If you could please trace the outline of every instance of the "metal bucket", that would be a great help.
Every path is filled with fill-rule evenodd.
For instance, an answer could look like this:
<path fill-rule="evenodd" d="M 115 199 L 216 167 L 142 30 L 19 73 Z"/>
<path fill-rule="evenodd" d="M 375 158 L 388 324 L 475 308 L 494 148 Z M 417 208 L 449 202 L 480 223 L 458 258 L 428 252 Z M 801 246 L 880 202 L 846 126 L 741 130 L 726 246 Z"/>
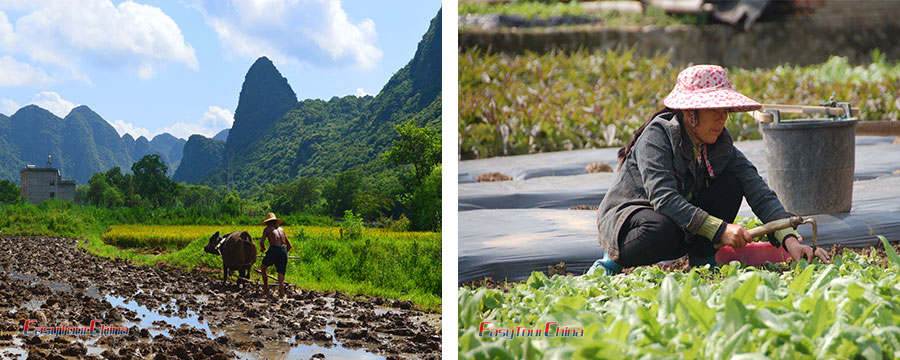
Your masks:
<path fill-rule="evenodd" d="M 824 119 L 780 120 L 780 116 L 775 112 L 774 121 L 770 123 L 759 123 L 766 148 L 768 165 L 767 174 L 768 186 L 775 192 L 787 211 L 800 215 L 849 212 L 851 208 L 854 173 L 855 147 L 855 126 L 859 119 L 854 118 L 828 118 Z"/>

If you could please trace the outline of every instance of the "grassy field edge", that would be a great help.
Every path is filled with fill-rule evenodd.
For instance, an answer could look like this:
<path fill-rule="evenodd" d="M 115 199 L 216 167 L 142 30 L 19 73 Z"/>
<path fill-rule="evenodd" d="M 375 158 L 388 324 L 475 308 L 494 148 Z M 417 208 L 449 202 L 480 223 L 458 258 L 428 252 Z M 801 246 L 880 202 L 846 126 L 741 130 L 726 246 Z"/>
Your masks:
<path fill-rule="evenodd" d="M 146 266 L 166 265 L 192 272 L 197 268 L 204 269 L 203 274 L 216 279 L 221 279 L 221 258 L 206 253 L 202 250 L 208 240 L 202 237 L 194 240 L 182 248 L 171 252 L 160 254 L 144 254 L 135 249 L 117 247 L 103 242 L 101 233 L 92 233 L 84 238 L 79 239 L 78 246 L 97 256 L 114 259 L 124 259 L 137 265 Z M 323 281 L 304 277 L 302 273 L 296 269 L 296 265 L 289 262 L 285 281 L 295 285 L 302 290 L 312 290 L 324 292 L 339 291 L 351 296 L 369 296 L 411 301 L 417 309 L 428 312 L 439 312 L 441 308 L 441 297 L 425 293 L 404 293 L 396 290 L 379 288 L 366 282 L 355 282 L 330 279 Z M 299 249 L 294 249 L 289 256 L 296 256 Z M 261 260 L 257 260 L 254 268 L 259 266 Z M 274 269 L 270 268 L 270 273 L 274 274 Z M 257 275 L 253 275 L 252 279 L 256 279 Z"/>

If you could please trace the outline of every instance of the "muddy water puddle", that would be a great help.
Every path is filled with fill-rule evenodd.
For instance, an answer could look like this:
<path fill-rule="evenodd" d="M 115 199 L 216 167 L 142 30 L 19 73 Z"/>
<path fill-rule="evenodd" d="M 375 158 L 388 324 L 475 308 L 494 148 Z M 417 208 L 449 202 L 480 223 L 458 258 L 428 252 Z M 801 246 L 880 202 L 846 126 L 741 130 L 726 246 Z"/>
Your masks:
<path fill-rule="evenodd" d="M 377 355 L 360 350 L 352 350 L 339 347 L 328 348 L 317 345 L 311 345 L 307 346 L 296 346 L 284 349 L 277 349 L 269 351 L 264 351 L 257 354 L 247 353 L 239 351 L 235 351 L 235 355 L 240 359 L 283 359 L 287 360 L 300 359 L 310 359 L 313 355 L 320 354 L 324 355 L 324 359 L 385 359 L 385 357 Z"/>
<path fill-rule="evenodd" d="M 136 312 L 140 322 L 128 322 L 124 325 L 131 327 L 148 328 L 152 338 L 158 334 L 171 335 L 167 329 L 159 330 L 155 324 L 161 321 L 170 326 L 177 328 L 185 324 L 192 327 L 203 330 L 209 339 L 214 339 L 221 336 L 226 335 L 232 339 L 240 341 L 248 341 L 252 340 L 249 334 L 254 331 L 253 326 L 248 323 L 237 323 L 216 332 L 193 311 L 188 310 L 189 317 L 165 315 L 138 304 L 134 301 L 117 296 L 106 295 L 105 299 L 114 306 Z M 256 352 L 234 350 L 235 355 L 240 359 L 307 359 L 316 354 L 323 354 L 328 359 L 383 359 L 385 358 L 362 350 L 347 349 L 341 346 L 340 342 L 334 340 L 332 343 L 300 345 L 296 341 L 296 337 L 292 337 L 289 341 L 266 344 L 266 349 Z M 334 327 L 326 325 L 326 332 L 335 340 Z M 390 311 L 394 310 L 384 309 Z"/>
<path fill-rule="evenodd" d="M 21 273 L 14 271 L 7 271 L 8 276 L 12 279 L 24 281 L 29 282 L 34 285 L 42 285 L 46 286 L 55 291 L 62 291 L 71 292 L 72 288 L 68 285 L 63 283 L 53 282 L 38 278 L 38 275 L 32 274 L 27 274 Z"/>
<path fill-rule="evenodd" d="M 27 351 L 25 351 L 23 347 L 24 344 L 21 338 L 14 337 L 11 342 L 13 347 L 6 347 L 0 346 L 0 358 L 5 359 L 21 359 L 23 360 L 27 358 Z"/>
<path fill-rule="evenodd" d="M 214 332 L 206 322 L 199 319 L 200 316 L 192 310 L 187 310 L 188 317 L 183 317 L 172 315 L 166 315 L 154 310 L 149 309 L 143 305 L 139 305 L 136 301 L 127 299 L 121 296 L 105 295 L 104 299 L 112 305 L 112 306 L 132 311 L 136 313 L 139 321 L 135 322 L 127 322 L 123 323 L 130 328 L 149 329 L 151 337 L 161 334 L 167 336 L 171 336 L 170 332 L 166 329 L 158 329 L 157 324 L 164 323 L 169 326 L 176 328 L 186 324 L 187 325 L 204 331 L 208 338 L 213 339 L 223 334 L 223 332 Z"/>
<path fill-rule="evenodd" d="M 162 303 L 152 308 L 138 303 L 133 298 L 141 294 L 151 295 L 164 293 L 165 289 L 149 290 L 138 288 L 132 297 L 106 294 L 102 295 L 95 287 L 91 286 L 84 290 L 84 295 L 100 300 L 104 300 L 115 308 L 136 313 L 134 321 L 125 320 L 116 325 L 125 325 L 133 331 L 148 329 L 150 336 L 146 341 L 152 343 L 154 337 L 160 335 L 172 337 L 172 330 L 187 326 L 201 330 L 207 338 L 213 340 L 224 335 L 236 341 L 252 341 L 251 333 L 256 331 L 251 323 L 244 321 L 236 322 L 220 329 L 214 329 L 194 310 L 179 308 L 177 299 L 172 297 L 168 303 Z M 251 351 L 233 350 L 233 354 L 240 359 L 308 359 L 314 355 L 320 354 L 329 359 L 384 359 L 386 358 L 364 350 L 344 348 L 335 335 L 335 328 L 329 325 L 324 328 L 332 341 L 309 344 L 298 344 L 296 336 L 264 344 L 263 350 Z M 10 271 L 6 271 L 10 278 L 27 282 L 33 285 L 45 285 L 54 292 L 60 291 L 72 294 L 72 288 L 66 284 L 44 280 L 33 274 L 26 274 Z M 11 342 L 0 343 L 0 359 L 26 359 L 28 355 L 21 337 L 13 337 Z M 81 338 L 86 348 L 88 356 L 93 355 L 99 356 L 110 347 L 98 343 L 101 337 Z M 28 313 L 42 308 L 45 299 L 33 298 L 28 301 L 20 304 L 17 308 L 9 309 L 11 313 L 22 312 Z M 387 314 L 402 314 L 402 312 L 388 308 L 378 308 L 373 310 L 377 315 Z M 335 299 L 330 297 L 323 297 L 322 308 L 334 308 Z M 207 304 L 209 295 L 195 295 L 194 300 L 200 304 Z M 164 314 L 163 309 L 179 314 L 183 313 L 188 316 Z M 328 317 L 328 323 L 334 323 L 336 319 Z"/>
<path fill-rule="evenodd" d="M 320 354 L 325 356 L 325 359 L 385 359 L 385 357 L 361 350 L 348 349 L 343 347 L 339 341 L 334 340 L 330 343 L 310 344 L 301 345 L 296 343 L 296 337 L 292 337 L 289 344 L 285 342 L 276 344 L 256 353 L 241 351 L 234 351 L 235 355 L 240 359 L 310 359 L 313 355 Z M 335 328 L 327 325 L 325 331 L 330 335 L 332 339 L 335 339 Z M 235 334 L 234 337 L 239 339 L 240 335 Z"/>
<path fill-rule="evenodd" d="M 404 314 L 400 311 L 388 308 L 377 308 L 373 310 L 373 311 L 375 315 L 393 314 L 398 315 Z"/>

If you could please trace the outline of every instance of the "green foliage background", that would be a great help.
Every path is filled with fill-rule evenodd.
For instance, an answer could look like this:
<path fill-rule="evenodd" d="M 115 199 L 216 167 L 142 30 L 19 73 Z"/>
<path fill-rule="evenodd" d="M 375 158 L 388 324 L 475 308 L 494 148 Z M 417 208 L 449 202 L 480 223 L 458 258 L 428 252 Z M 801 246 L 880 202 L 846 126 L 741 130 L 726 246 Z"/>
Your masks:
<path fill-rule="evenodd" d="M 630 51 L 583 51 L 517 55 L 493 54 L 475 49 L 459 53 L 459 128 L 460 158 L 465 159 L 566 150 L 622 146 L 629 140 L 633 131 L 662 107 L 662 99 L 671 91 L 680 68 L 675 67 L 666 56 L 647 58 L 636 56 Z M 900 112 L 900 63 L 890 63 L 876 50 L 870 64 L 853 66 L 843 57 L 832 57 L 825 63 L 809 66 L 780 66 L 770 69 L 729 69 L 729 76 L 737 91 L 765 103 L 818 105 L 834 96 L 835 100 L 851 102 L 859 110 L 861 120 L 896 120 Z M 726 126 L 737 141 L 760 138 L 757 125 L 748 113 L 734 114 Z"/>
<path fill-rule="evenodd" d="M 0 180 L 0 203 L 10 203 L 17 202 L 20 198 L 20 190 L 18 186 L 14 183 L 8 180 Z"/>
<path fill-rule="evenodd" d="M 644 3 L 642 13 L 621 12 L 612 10 L 608 11 L 586 11 L 581 2 L 577 1 L 531 0 L 514 0 L 507 2 L 464 2 L 459 4 L 458 10 L 459 14 L 493 14 L 519 16 L 529 19 L 545 19 L 557 17 L 576 17 L 590 18 L 600 24 L 611 26 L 636 25 L 653 25 L 662 26 L 678 24 L 704 24 L 708 22 L 707 14 L 668 14 L 663 10 Z"/>

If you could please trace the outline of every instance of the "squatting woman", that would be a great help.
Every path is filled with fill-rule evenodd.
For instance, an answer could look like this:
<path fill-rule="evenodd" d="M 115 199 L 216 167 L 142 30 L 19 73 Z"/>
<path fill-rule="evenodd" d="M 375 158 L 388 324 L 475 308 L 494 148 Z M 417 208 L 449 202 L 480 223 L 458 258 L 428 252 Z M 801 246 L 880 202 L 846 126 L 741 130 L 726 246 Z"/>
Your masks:
<path fill-rule="evenodd" d="M 618 273 L 625 267 L 647 265 L 688 255 L 691 266 L 714 264 L 716 249 L 724 245 L 740 248 L 752 240 L 744 227 L 733 223 L 744 197 L 757 216 L 764 222 L 790 217 L 773 191 L 767 186 L 752 163 L 734 146 L 730 134 L 724 127 L 729 113 L 756 110 L 762 107 L 759 103 L 735 91 L 724 68 L 713 65 L 696 65 L 680 72 L 673 90 L 663 101 L 665 108 L 655 114 L 635 132 L 630 142 L 618 152 L 619 171 L 615 181 L 600 204 L 598 218 L 599 242 L 606 255 L 595 263 L 588 272 L 603 271 L 609 275 Z M 784 248 L 795 261 L 804 256 L 810 260 L 815 256 L 827 261 L 827 252 L 801 244 L 797 233 L 789 228 L 769 235 L 772 245 Z"/>

